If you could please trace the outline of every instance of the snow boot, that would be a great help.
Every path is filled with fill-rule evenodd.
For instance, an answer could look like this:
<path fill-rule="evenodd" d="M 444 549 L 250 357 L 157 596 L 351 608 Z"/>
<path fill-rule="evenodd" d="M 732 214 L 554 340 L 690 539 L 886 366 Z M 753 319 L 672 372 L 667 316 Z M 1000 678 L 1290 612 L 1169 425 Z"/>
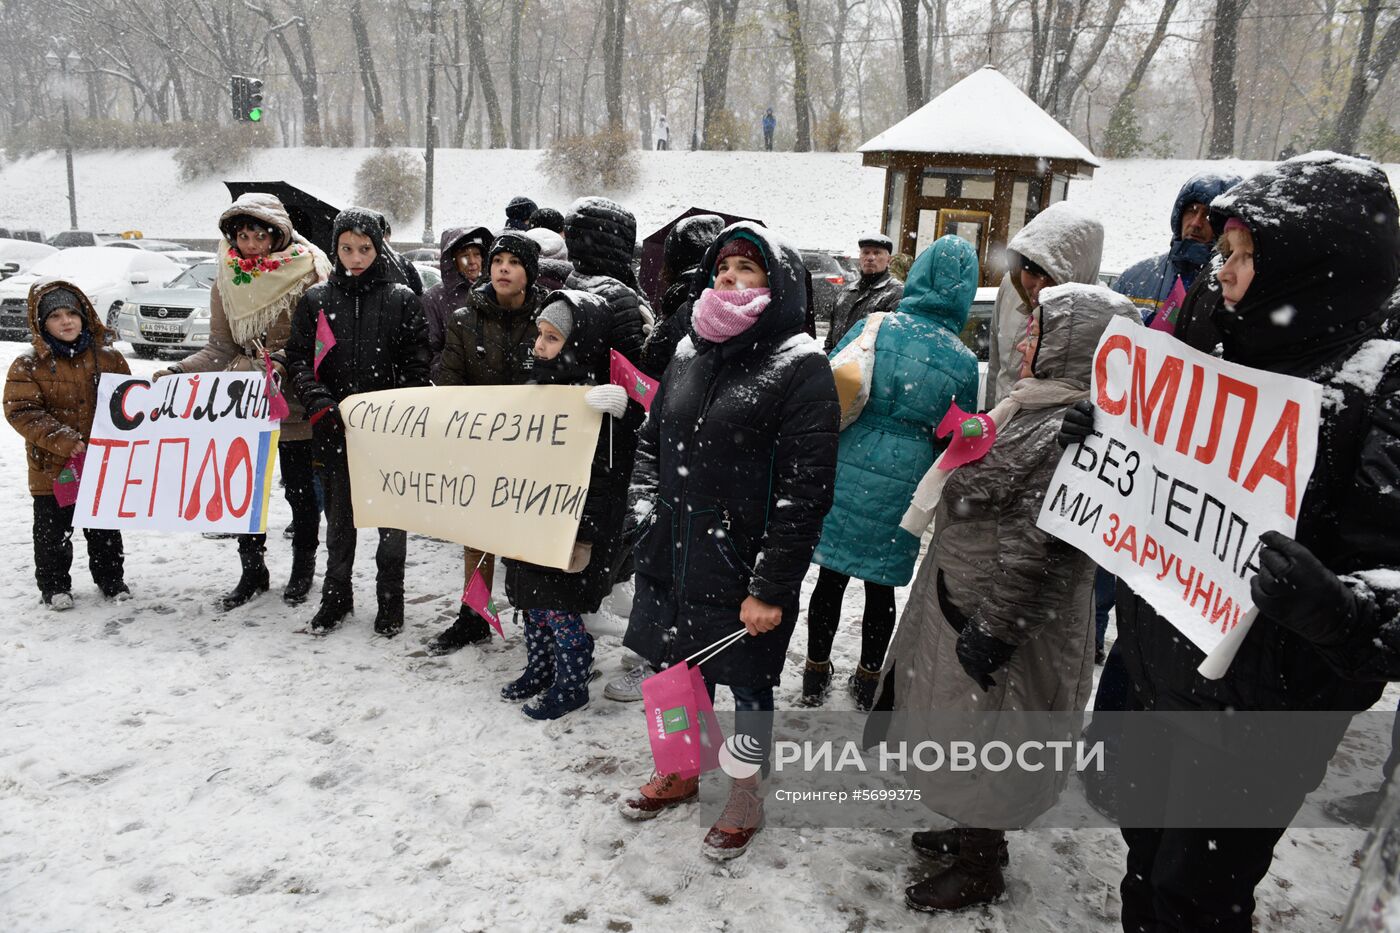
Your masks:
<path fill-rule="evenodd" d="M 763 827 L 764 821 L 763 801 L 759 777 L 756 775 L 748 778 L 732 779 L 729 797 L 720 817 L 711 828 L 703 840 L 702 851 L 707 857 L 717 860 L 729 860 L 744 854 L 753 838 Z"/>
<path fill-rule="evenodd" d="M 525 640 L 527 655 L 525 669 L 521 676 L 501 688 L 500 694 L 505 701 L 518 701 L 534 697 L 552 686 L 555 679 L 555 659 L 552 633 L 547 625 L 538 623 L 533 619 L 527 619 L 525 630 Z"/>
<path fill-rule="evenodd" d="M 862 711 L 869 711 L 873 704 L 881 673 L 879 669 L 871 670 L 859 664 L 848 680 L 848 687 L 858 709 Z"/>
<path fill-rule="evenodd" d="M 282 595 L 283 601 L 289 605 L 299 605 L 306 601 L 313 584 L 316 562 L 317 548 L 294 550 L 293 561 L 290 577 Z"/>
<path fill-rule="evenodd" d="M 1006 843 L 1003 830 L 959 829 L 958 854 L 953 864 L 942 872 L 906 888 L 906 905 L 912 909 L 924 912 L 954 911 L 994 902 L 1005 894 L 1005 881 L 998 863 L 1000 849 Z"/>
<path fill-rule="evenodd" d="M 654 771 L 648 782 L 640 788 L 636 795 L 622 798 L 618 803 L 619 812 L 628 819 L 640 821 L 653 819 L 664 810 L 693 801 L 698 798 L 699 777 L 682 778 L 676 773 L 664 774 Z"/>
<path fill-rule="evenodd" d="M 483 644 L 491 640 L 492 630 L 487 622 L 471 608 L 462 604 L 457 620 L 448 628 L 427 642 L 425 647 L 428 655 L 439 656 L 449 654 L 459 650 L 469 644 Z"/>
<path fill-rule="evenodd" d="M 911 843 L 914 849 L 921 854 L 933 858 L 955 857 L 960 853 L 961 843 L 961 830 L 957 827 L 947 829 L 923 831 L 913 833 Z M 999 849 L 998 865 L 1004 868 L 1009 864 L 1009 849 L 1003 837 Z"/>
<path fill-rule="evenodd" d="M 353 610 L 352 603 L 335 600 L 327 601 L 324 596 L 321 604 L 309 625 L 310 633 L 316 635 L 326 635 L 333 631 L 341 625 L 346 616 L 350 615 Z"/>
<path fill-rule="evenodd" d="M 534 702 L 523 707 L 524 714 L 536 720 L 555 720 L 586 705 L 589 701 L 588 685 L 591 680 L 594 640 L 585 630 L 581 617 L 577 613 L 563 614 L 551 613 L 548 622 L 553 641 L 555 677 L 547 692 Z"/>
<path fill-rule="evenodd" d="M 240 550 L 239 555 L 242 570 L 240 578 L 234 589 L 220 598 L 218 603 L 221 611 L 228 611 L 244 605 L 261 593 L 266 592 L 270 586 L 269 572 L 265 563 L 263 549 L 245 552 Z"/>
<path fill-rule="evenodd" d="M 74 607 L 74 600 L 70 593 L 66 592 L 58 592 L 50 594 L 43 594 L 42 599 L 45 606 L 51 610 L 58 612 L 70 610 Z"/>
<path fill-rule="evenodd" d="M 830 691 L 834 675 L 834 668 L 831 661 L 817 662 L 807 658 L 803 672 L 802 694 L 798 705 L 810 708 L 823 706 Z"/>

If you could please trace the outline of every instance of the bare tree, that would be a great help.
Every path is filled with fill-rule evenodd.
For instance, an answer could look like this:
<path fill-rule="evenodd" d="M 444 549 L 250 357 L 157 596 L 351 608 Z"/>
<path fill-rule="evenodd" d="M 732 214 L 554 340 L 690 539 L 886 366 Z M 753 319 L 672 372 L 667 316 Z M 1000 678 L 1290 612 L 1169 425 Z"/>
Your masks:
<path fill-rule="evenodd" d="M 349 19 L 356 48 L 358 68 L 364 93 L 364 100 L 373 120 L 373 146 L 378 147 L 388 146 L 389 142 L 385 125 L 381 87 L 375 67 L 362 7 L 361 0 L 352 0 L 349 11 Z"/>
<path fill-rule="evenodd" d="M 725 141 L 718 138 L 718 122 L 726 109 L 729 71 L 739 0 L 706 0 L 709 34 L 709 39 L 703 73 L 704 110 L 703 125 L 703 149 L 721 148 Z"/>
<path fill-rule="evenodd" d="M 1148 68 L 1166 36 L 1169 23 L 1179 0 L 1163 0 L 1163 4 L 1151 37 L 1139 56 L 1129 77 L 1117 99 L 1114 109 L 1125 107 L 1137 93 L 1146 74 Z"/>
<path fill-rule="evenodd" d="M 486 54 L 482 23 L 476 0 L 462 0 L 467 33 L 467 40 L 474 69 L 480 86 L 489 124 L 490 148 L 503 148 L 506 144 L 506 136 L 499 101 L 490 72 L 489 60 Z"/>
<path fill-rule="evenodd" d="M 509 0 L 510 18 L 510 30 L 508 64 L 508 75 L 511 98 L 510 131 L 511 147 L 515 149 L 525 148 L 522 141 L 522 114 L 524 110 L 524 102 L 522 98 L 521 71 L 521 26 L 526 0 Z"/>
<path fill-rule="evenodd" d="M 1362 10 L 1362 25 L 1347 95 L 1338 116 L 1333 133 L 1332 148 L 1345 152 L 1355 151 L 1362 122 L 1368 108 L 1396 57 L 1400 54 L 1400 15 L 1392 20 L 1377 44 L 1374 40 L 1377 22 L 1381 8 L 1381 0 L 1367 0 Z"/>
<path fill-rule="evenodd" d="M 243 0 L 245 6 L 264 20 L 269 28 L 268 33 L 276 41 L 286 60 L 293 80 L 301 91 L 304 141 L 307 145 L 318 146 L 322 144 L 319 97 L 319 80 L 311 26 L 302 0 L 291 0 L 286 4 L 294 11 L 291 17 L 279 22 L 267 8 L 247 0 Z M 285 33 L 290 29 L 295 30 L 298 48 L 295 52 Z"/>
<path fill-rule="evenodd" d="M 1216 0 L 1214 40 L 1210 69 L 1212 116 L 1212 129 L 1207 157 L 1212 159 L 1233 156 L 1235 145 L 1235 115 L 1238 93 L 1235 70 L 1238 48 L 1238 30 L 1240 19 L 1249 0 Z"/>
<path fill-rule="evenodd" d="M 900 11 L 903 75 L 904 73 L 906 113 L 912 113 L 924 104 L 924 90 L 920 66 L 920 54 L 918 32 L 918 19 L 920 0 L 899 0 Z"/>
<path fill-rule="evenodd" d="M 611 130 L 623 129 L 622 71 L 627 12 L 627 0 L 603 0 L 603 41 L 604 93 L 608 117 L 608 125 Z"/>
<path fill-rule="evenodd" d="M 784 0 L 785 9 L 784 22 L 787 31 L 778 35 L 791 45 L 794 65 L 794 98 L 796 135 L 794 151 L 807 152 L 812 150 L 811 129 L 811 104 L 808 84 L 809 70 L 806 46 L 803 41 L 801 15 L 798 0 Z"/>

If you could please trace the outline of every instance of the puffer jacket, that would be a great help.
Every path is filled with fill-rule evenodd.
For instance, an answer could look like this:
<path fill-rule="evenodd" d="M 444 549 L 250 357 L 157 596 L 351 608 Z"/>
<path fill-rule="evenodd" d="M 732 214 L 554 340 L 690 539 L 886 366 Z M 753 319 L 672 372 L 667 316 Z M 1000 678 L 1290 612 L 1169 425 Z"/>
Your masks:
<path fill-rule="evenodd" d="M 295 231 L 290 217 L 281 201 L 274 196 L 260 193 L 247 193 L 237 199 L 221 213 L 218 225 L 224 232 L 230 220 L 241 215 L 253 216 L 276 230 L 280 236 L 273 246 L 273 252 L 280 252 L 295 242 L 312 251 L 314 268 L 263 317 L 270 319 L 259 341 L 275 363 L 285 372 L 285 347 L 291 335 L 291 317 L 297 303 L 308 288 L 328 278 L 332 266 L 323 252 Z M 239 371 L 244 372 L 263 371 L 262 356 L 253 341 L 241 345 L 234 336 L 224 307 L 218 279 L 212 283 L 210 298 L 210 334 L 206 346 L 178 363 L 179 372 Z M 280 423 L 280 441 L 291 442 L 309 440 L 312 433 L 306 414 L 295 392 L 284 392 L 290 413 Z M 226 256 L 219 256 L 218 262 L 228 261 Z"/>
<path fill-rule="evenodd" d="M 903 297 L 905 285 L 888 272 L 869 277 L 862 275 L 842 290 L 834 308 L 824 348 L 828 355 L 855 326 L 873 313 L 887 313 L 893 311 Z"/>
<path fill-rule="evenodd" d="M 32 337 L 32 348 L 12 361 L 4 388 L 3 403 L 6 420 L 25 440 L 29 490 L 32 495 L 53 495 L 53 484 L 77 445 L 89 440 L 95 413 L 98 383 L 103 372 L 127 375 L 131 372 L 123 355 L 106 345 L 107 332 L 89 299 L 75 284 L 53 279 L 34 283 L 28 297 L 28 314 Z M 82 302 L 90 339 L 89 348 L 70 359 L 57 356 L 42 337 L 37 308 L 43 295 L 60 286 L 77 294 Z"/>
<path fill-rule="evenodd" d="M 604 276 L 616 279 L 635 292 L 640 292 L 632 262 L 636 243 L 636 221 L 631 212 L 616 202 L 602 197 L 585 197 L 577 200 L 565 211 L 564 236 L 570 262 L 582 276 Z"/>
<path fill-rule="evenodd" d="M 899 526 L 916 486 L 946 443 L 933 435 L 953 400 L 966 410 L 975 409 L 978 374 L 976 357 L 957 337 L 966 322 L 979 279 L 976 250 L 962 238 L 946 235 L 927 248 L 914 262 L 898 310 L 884 318 L 877 336 L 870 396 L 859 418 L 841 433 L 834 502 L 824 524 L 813 562 L 839 573 L 881 585 L 902 586 L 910 581 L 919 549 L 920 539 Z M 869 319 L 858 322 L 839 347 L 858 339 L 869 324 Z"/>
<path fill-rule="evenodd" d="M 833 493 L 839 413 L 831 370 L 815 339 L 803 333 L 806 299 L 800 254 L 753 223 L 740 223 L 727 228 L 712 245 L 701 266 L 713 269 L 718 251 L 729 238 L 741 232 L 761 242 L 773 297 L 757 322 L 744 334 L 717 345 L 692 332 L 668 367 L 640 437 L 632 482 L 630 515 L 644 524 L 636 549 L 636 590 L 624 644 L 656 665 L 670 665 L 740 628 L 739 609 L 748 595 L 783 609 L 780 627 L 756 637 L 745 637 L 703 667 L 708 681 L 757 688 L 777 684 L 796 623 L 800 588 Z"/>
<path fill-rule="evenodd" d="M 614 425 L 611 430 L 605 415 L 591 464 L 590 482 L 575 540 L 592 543 L 589 565 L 579 574 L 505 558 L 506 592 L 511 606 L 519 610 L 538 609 L 595 613 L 611 588 L 610 569 L 624 519 L 627 484 L 616 480 L 614 447 L 622 440 Z M 599 361 L 607 359 L 610 318 L 603 299 L 587 293 L 566 290 L 550 293 L 546 301 L 565 301 L 573 308 L 573 326 L 567 344 L 555 360 L 535 361 L 530 382 L 546 385 L 596 385 Z"/>
<path fill-rule="evenodd" d="M 475 283 L 467 282 L 456 265 L 456 255 L 465 245 L 480 244 L 484 271 L 486 267 L 485 258 L 489 253 L 494 238 L 489 229 L 480 226 L 475 228 L 459 227 L 449 228 L 441 233 L 439 264 L 441 282 L 427 291 L 422 298 L 422 308 L 426 323 L 431 354 L 431 371 L 436 371 L 445 345 L 447 328 L 455 311 L 466 305 L 468 295 Z"/>
<path fill-rule="evenodd" d="M 1025 333 L 1029 309 L 1028 300 L 1021 287 L 1019 272 L 1020 257 L 1025 256 L 1049 273 L 1058 285 L 1073 283 L 1092 284 L 1096 282 L 1101 262 L 1104 234 L 1103 225 L 1067 201 L 1051 205 L 1013 236 L 1008 246 L 1009 271 L 1000 285 L 994 308 L 994 321 L 989 330 L 989 354 L 983 408 L 989 410 L 1005 397 L 1019 377 L 1021 354 L 1015 347 Z"/>
<path fill-rule="evenodd" d="M 337 258 L 330 280 L 312 287 L 302 297 L 293 316 L 292 336 L 285 351 L 294 390 L 311 417 L 353 394 L 395 388 L 423 386 L 428 384 L 430 357 L 425 326 L 417 298 L 407 286 L 391 279 L 382 250 L 382 231 L 373 213 L 352 207 L 338 214 L 333 229 L 333 244 L 348 229 L 371 238 L 378 254 L 370 267 L 358 276 L 349 276 Z M 318 369 L 314 367 L 317 327 L 323 313 L 336 341 Z"/>
<path fill-rule="evenodd" d="M 1037 408 L 1028 404 L 1003 425 L 987 455 L 950 472 L 935 514 L 933 540 L 918 571 L 886 661 L 878 705 L 906 715 L 894 717 L 886 741 L 946 741 L 937 717 L 928 714 L 1071 711 L 1085 709 L 1091 696 L 1094 665 L 1093 583 L 1096 568 L 1087 556 L 1037 527 L 1037 516 L 1062 452 L 1056 439 L 1066 406 L 1088 394 L 1094 352 L 1102 332 L 1116 316 L 1139 323 L 1140 317 L 1130 301 L 1101 286 L 1070 285 L 1042 291 L 1041 332 L 1033 373 L 1050 392 Z M 968 825 L 1017 826 L 1028 822 L 1055 803 L 1068 772 L 1010 770 L 1003 773 L 979 772 L 975 781 L 964 775 L 910 769 L 908 780 L 923 791 L 932 808 Z M 967 675 L 956 654 L 958 636 L 970 625 L 1017 649 L 1005 666 L 992 674 L 995 684 L 985 691 Z"/>
<path fill-rule="evenodd" d="M 1254 278 L 1241 302 L 1233 310 L 1221 302 L 1211 318 L 1221 337 L 1223 358 L 1259 369 L 1310 379 L 1325 387 L 1317 459 L 1299 507 L 1295 538 L 1348 585 L 1356 601 L 1355 619 L 1337 620 L 1336 645 L 1323 649 L 1261 615 L 1250 629 L 1224 677 L 1208 681 L 1196 672 L 1204 655 L 1129 587 L 1120 583 L 1117 606 L 1119 637 L 1138 707 L 1162 710 L 1366 710 L 1380 697 L 1384 679 L 1400 674 L 1387 660 L 1400 657 L 1400 589 L 1392 583 L 1400 565 L 1400 343 L 1400 228 L 1396 198 L 1382 170 L 1372 163 L 1327 152 L 1293 158 L 1242 182 L 1212 204 L 1211 223 L 1219 231 L 1230 217 L 1242 219 L 1254 236 Z"/>
<path fill-rule="evenodd" d="M 540 286 L 528 287 L 525 303 L 520 308 L 506 309 L 497 304 L 494 287 L 489 280 L 479 284 L 468 293 L 466 305 L 455 313 L 449 325 L 442 357 L 433 376 L 436 385 L 513 385 L 528 382 L 534 361 L 533 348 L 537 335 L 536 319 L 546 293 Z"/>

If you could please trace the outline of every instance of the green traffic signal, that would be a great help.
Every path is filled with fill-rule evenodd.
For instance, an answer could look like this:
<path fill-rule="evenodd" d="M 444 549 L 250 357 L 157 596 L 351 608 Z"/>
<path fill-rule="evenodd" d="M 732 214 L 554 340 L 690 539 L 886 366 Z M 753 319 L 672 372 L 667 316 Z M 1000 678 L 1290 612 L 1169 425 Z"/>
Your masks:
<path fill-rule="evenodd" d="M 263 114 L 262 109 L 255 107 L 248 112 L 247 117 L 250 121 L 257 122 L 261 121 Z"/>

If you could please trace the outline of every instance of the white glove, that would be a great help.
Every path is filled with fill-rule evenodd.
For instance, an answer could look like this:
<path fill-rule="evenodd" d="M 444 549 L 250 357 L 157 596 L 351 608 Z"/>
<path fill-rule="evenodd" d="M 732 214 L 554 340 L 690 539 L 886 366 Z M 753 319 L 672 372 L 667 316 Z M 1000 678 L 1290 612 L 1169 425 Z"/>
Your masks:
<path fill-rule="evenodd" d="M 587 568 L 591 560 L 592 544 L 587 542 L 575 542 L 566 572 L 572 574 L 580 573 Z"/>
<path fill-rule="evenodd" d="M 625 414 L 628 400 L 627 391 L 620 386 L 610 384 L 594 386 L 588 389 L 585 395 L 585 400 L 589 407 L 601 413 L 610 415 L 614 418 L 621 419 Z"/>

